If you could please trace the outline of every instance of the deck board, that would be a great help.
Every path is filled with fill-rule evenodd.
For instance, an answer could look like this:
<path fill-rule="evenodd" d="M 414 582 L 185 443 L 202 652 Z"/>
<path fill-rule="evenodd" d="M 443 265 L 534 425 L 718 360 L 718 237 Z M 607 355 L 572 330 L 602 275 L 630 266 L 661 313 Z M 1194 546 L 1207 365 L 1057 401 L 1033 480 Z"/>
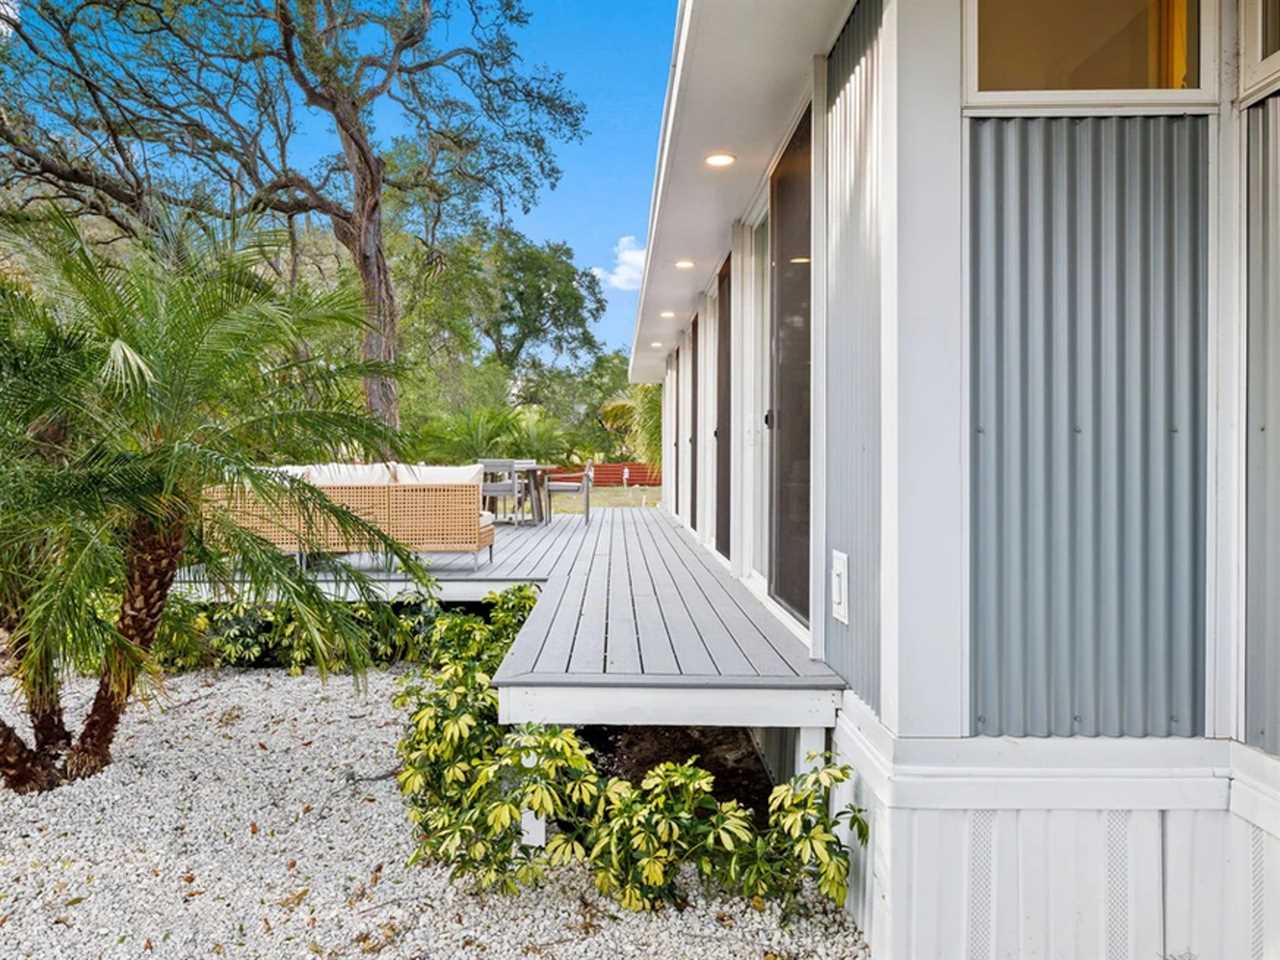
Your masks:
<path fill-rule="evenodd" d="M 616 508 L 597 512 L 585 537 L 580 537 L 571 558 L 557 562 L 543 588 L 543 595 L 496 676 L 495 684 L 506 689 L 609 687 L 630 691 L 640 688 L 673 687 L 743 689 L 840 690 L 845 682 L 823 663 L 811 659 L 804 644 L 673 519 L 658 510 Z"/>

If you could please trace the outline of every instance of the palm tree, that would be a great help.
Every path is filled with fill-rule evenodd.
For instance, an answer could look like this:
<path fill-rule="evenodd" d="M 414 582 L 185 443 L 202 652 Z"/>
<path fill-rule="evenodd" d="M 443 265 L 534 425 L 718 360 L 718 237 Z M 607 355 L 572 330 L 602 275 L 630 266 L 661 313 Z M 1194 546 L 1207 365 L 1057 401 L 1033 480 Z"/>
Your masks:
<path fill-rule="evenodd" d="M 539 407 L 530 406 L 519 409 L 509 435 L 508 448 L 513 457 L 532 460 L 542 464 L 562 464 L 569 458 L 569 441 L 562 427 Z"/>
<path fill-rule="evenodd" d="M 513 411 L 495 408 L 482 407 L 473 410 L 437 417 L 425 429 L 420 446 L 422 455 L 431 462 L 450 464 L 474 463 L 482 459 L 511 456 L 511 442 L 517 418 Z"/>
<path fill-rule="evenodd" d="M 600 411 L 601 420 L 607 430 L 622 437 L 628 454 L 653 467 L 660 468 L 662 460 L 662 386 L 658 384 L 633 384 L 604 404 Z"/>
<path fill-rule="evenodd" d="M 32 290 L 10 280 L 0 285 L 0 457 L 0 605 L 35 731 L 34 748 L 0 722 L 0 780 L 15 790 L 38 790 L 95 773 L 109 763 L 115 731 L 139 680 L 154 672 L 151 649 L 162 624 L 175 616 L 170 594 L 180 566 L 199 565 L 214 588 L 255 601 L 289 602 L 322 670 L 345 663 L 358 672 L 368 665 L 367 633 L 348 605 L 328 599 L 296 561 L 241 524 L 213 489 L 245 488 L 272 510 L 297 511 L 305 547 L 326 525 L 387 552 L 425 585 L 427 576 L 405 549 L 309 485 L 259 464 L 273 458 L 296 460 L 379 454 L 395 439 L 360 407 L 358 386 L 372 364 L 333 365 L 299 348 L 307 335 L 334 324 L 363 324 L 358 292 L 280 296 L 264 278 L 263 264 L 281 237 L 233 229 L 224 235 L 184 231 L 114 257 L 89 245 L 72 222 L 55 213 L 47 219 L 6 217 L 2 239 L 39 287 Z M 57 681 L 64 671 L 95 665 L 99 686 L 82 730 L 74 743 L 62 724 Z M 363 600 L 376 600 L 372 585 L 358 571 L 337 563 L 334 570 Z M 108 621 L 94 614 L 104 596 L 117 597 L 117 613 Z"/>

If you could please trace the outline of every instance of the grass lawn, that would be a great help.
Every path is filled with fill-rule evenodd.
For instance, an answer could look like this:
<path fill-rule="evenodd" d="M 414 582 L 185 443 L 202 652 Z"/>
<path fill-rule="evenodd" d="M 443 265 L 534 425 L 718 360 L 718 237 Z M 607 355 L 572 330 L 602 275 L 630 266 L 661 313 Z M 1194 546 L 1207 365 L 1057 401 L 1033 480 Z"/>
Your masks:
<path fill-rule="evenodd" d="M 594 487 L 591 492 L 591 504 L 593 508 L 657 506 L 660 502 L 661 487 Z M 580 514 L 582 510 L 582 497 L 570 494 L 559 494 L 554 497 L 553 508 L 555 514 Z"/>

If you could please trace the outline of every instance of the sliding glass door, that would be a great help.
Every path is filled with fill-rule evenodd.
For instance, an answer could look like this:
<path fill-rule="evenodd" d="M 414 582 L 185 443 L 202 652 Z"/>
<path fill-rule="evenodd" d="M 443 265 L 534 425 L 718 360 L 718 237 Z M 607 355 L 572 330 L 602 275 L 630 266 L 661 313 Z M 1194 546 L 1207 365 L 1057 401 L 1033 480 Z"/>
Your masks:
<path fill-rule="evenodd" d="M 699 493 L 698 462 L 699 458 L 698 445 L 699 381 L 699 322 L 696 314 L 692 321 L 690 331 L 690 434 L 689 438 L 690 502 L 689 522 L 691 527 L 696 531 L 698 526 L 698 505 Z"/>
<path fill-rule="evenodd" d="M 770 178 L 771 247 L 770 402 L 765 424 L 770 436 L 770 595 L 805 623 L 809 614 L 811 351 L 810 336 L 811 266 L 811 166 L 810 115 L 806 112 Z"/>
<path fill-rule="evenodd" d="M 730 555 L 731 517 L 731 396 L 732 376 L 731 361 L 731 264 L 727 259 L 719 274 L 716 316 L 716 421 L 714 434 L 716 466 L 716 516 L 715 541 L 718 552 L 727 559 Z"/>

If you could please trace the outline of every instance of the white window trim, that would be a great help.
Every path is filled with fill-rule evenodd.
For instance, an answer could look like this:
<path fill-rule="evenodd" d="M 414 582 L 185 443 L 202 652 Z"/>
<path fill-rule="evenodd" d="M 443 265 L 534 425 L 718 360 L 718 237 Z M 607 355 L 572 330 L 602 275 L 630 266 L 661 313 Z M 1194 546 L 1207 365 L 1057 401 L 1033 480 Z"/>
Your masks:
<path fill-rule="evenodd" d="M 1261 42 L 1262 0 L 1240 0 L 1241 40 L 1240 98 L 1242 107 L 1247 107 L 1280 89 L 1280 51 L 1266 58 L 1262 57 Z"/>
<path fill-rule="evenodd" d="M 756 280 L 755 233 L 769 217 L 770 179 L 805 112 L 814 103 L 813 83 L 806 86 L 741 221 L 744 229 L 742 240 L 748 255 L 741 258 L 742 272 L 734 271 L 742 280 L 741 288 L 734 288 L 735 312 L 744 323 L 733 331 L 735 341 L 741 340 L 745 347 L 742 367 L 743 391 L 739 393 L 741 416 L 739 431 L 744 476 L 743 495 L 734 513 L 740 524 L 735 528 L 731 549 L 736 556 L 734 570 L 765 607 L 813 652 L 813 579 L 810 584 L 810 626 L 805 625 L 769 596 L 769 570 L 754 570 L 754 555 L 762 540 L 768 558 L 770 513 L 767 480 L 762 491 L 757 479 L 767 478 L 769 469 L 769 438 L 761 423 L 769 402 L 770 304 L 762 298 Z M 813 492 L 811 476 L 811 569 L 814 563 Z M 763 514 L 756 512 L 756 500 L 762 493 L 765 498 Z M 821 509 L 821 522 L 825 530 L 825 502 Z"/>
<path fill-rule="evenodd" d="M 827 308 L 828 212 L 828 119 L 827 56 L 815 55 L 813 62 L 813 78 L 811 108 L 811 251 L 810 336 L 811 354 L 810 377 L 810 546 L 809 595 L 810 655 L 815 660 L 827 660 L 826 627 L 829 610 L 827 578 L 829 548 L 827 534 L 827 394 L 828 312 Z"/>
<path fill-rule="evenodd" d="M 1145 113 L 1191 112 L 1212 113 L 1219 109 L 1219 21 L 1218 0 L 1201 0 L 1200 69 L 1201 87 L 1189 90 L 981 91 L 978 86 L 978 0 L 964 0 L 964 56 L 965 112 L 969 115 L 1021 114 L 1030 111 L 1048 115 L 1059 114 L 1115 115 Z M 1242 0 L 1248 4 L 1259 0 Z"/>

